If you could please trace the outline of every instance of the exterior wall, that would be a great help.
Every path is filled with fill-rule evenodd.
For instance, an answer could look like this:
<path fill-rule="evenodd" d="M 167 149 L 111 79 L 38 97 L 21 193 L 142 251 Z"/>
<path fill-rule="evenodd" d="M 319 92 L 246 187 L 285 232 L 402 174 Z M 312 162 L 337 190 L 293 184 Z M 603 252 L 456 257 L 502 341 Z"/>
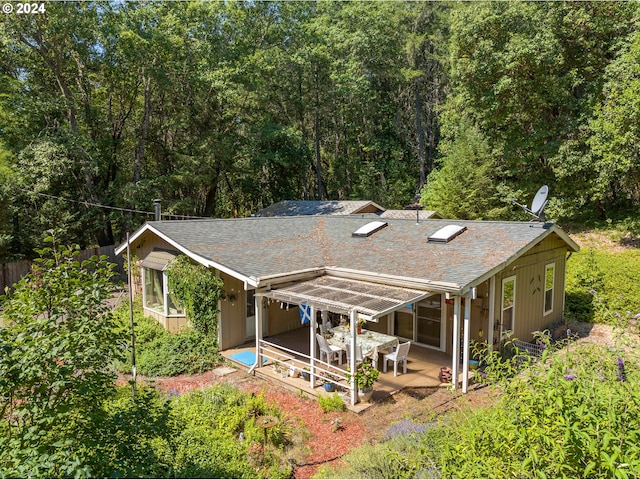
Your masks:
<path fill-rule="evenodd" d="M 187 321 L 186 317 L 182 316 L 175 316 L 167 317 L 155 311 L 144 308 L 144 316 L 149 316 L 154 318 L 167 330 L 172 333 L 177 333 L 183 328 L 188 326 L 189 322 Z"/>
<path fill-rule="evenodd" d="M 163 249 L 171 251 L 176 251 L 175 247 L 148 232 L 146 232 L 142 237 L 138 238 L 137 243 L 131 247 L 132 259 L 134 255 L 139 261 L 143 259 L 155 249 Z M 164 328 L 174 334 L 190 324 L 185 316 L 166 316 L 154 310 L 149 309 L 143 306 L 143 312 L 145 316 L 149 316 L 155 318 Z M 134 289 L 133 296 L 142 295 L 142 288 L 143 290 L 141 268 L 139 268 L 140 273 L 138 277 L 133 279 Z"/>
<path fill-rule="evenodd" d="M 155 249 L 162 249 L 170 251 L 176 251 L 175 247 L 146 231 L 132 246 L 131 250 L 132 254 L 132 259 L 137 259 L 138 264 L 144 258 Z M 141 268 L 136 268 L 132 263 L 132 270 L 134 271 L 133 286 L 134 284 L 133 295 L 135 297 L 142 294 L 142 279 Z M 122 255 L 126 255 L 126 250 Z M 124 261 L 126 264 L 126 259 Z"/>
<path fill-rule="evenodd" d="M 471 300 L 470 338 L 471 341 L 484 342 L 488 341 L 489 319 L 489 310 L 490 294 L 489 289 L 490 283 L 487 281 L 477 287 L 476 298 L 477 299 Z"/>
<path fill-rule="evenodd" d="M 565 284 L 565 268 L 567 247 L 562 240 L 555 236 L 550 236 L 532 249 L 496 276 L 494 335 L 495 343 L 500 343 L 501 300 L 502 280 L 512 276 L 516 276 L 516 286 L 513 337 L 525 341 L 531 341 L 533 337 L 532 332 L 545 329 L 563 320 L 563 304 Z M 544 311 L 545 267 L 551 263 L 555 263 L 553 297 L 553 310 L 545 316 Z"/>
<path fill-rule="evenodd" d="M 147 231 L 142 236 L 138 238 L 136 242 L 131 249 L 132 255 L 141 260 L 155 249 L 164 249 L 170 251 L 177 251 L 176 248 L 167 242 Z"/>
<path fill-rule="evenodd" d="M 391 326 L 393 319 L 393 314 L 390 314 L 379 319 L 378 323 L 372 322 L 367 322 L 365 328 L 369 330 L 374 331 L 379 333 L 388 334 L 391 332 Z"/>
<path fill-rule="evenodd" d="M 225 293 L 226 298 L 220 301 L 219 349 L 223 350 L 245 343 L 246 337 L 246 293 L 242 282 L 222 272 L 221 277 L 224 283 L 223 289 Z"/>
<path fill-rule="evenodd" d="M 471 299 L 470 316 L 470 342 L 484 342 L 488 341 L 489 327 L 489 303 L 491 300 L 491 295 L 489 289 L 490 283 L 487 281 L 477 287 L 476 299 Z M 453 328 L 454 304 L 445 304 L 446 306 L 447 329 L 445 353 L 451 354 L 453 351 Z M 460 337 L 459 341 L 462 342 L 464 337 L 464 317 L 465 307 L 464 303 L 467 299 L 462 299 L 460 311 Z"/>
<path fill-rule="evenodd" d="M 366 207 L 359 209 L 355 212 L 353 214 L 373 213 L 379 213 L 380 211 L 376 206 L 372 205 L 367 205 Z"/>
<path fill-rule="evenodd" d="M 288 310 L 280 308 L 280 302 L 271 302 L 267 307 L 267 325 L 268 335 L 274 335 L 293 330 L 301 327 L 299 308 L 297 305 Z"/>

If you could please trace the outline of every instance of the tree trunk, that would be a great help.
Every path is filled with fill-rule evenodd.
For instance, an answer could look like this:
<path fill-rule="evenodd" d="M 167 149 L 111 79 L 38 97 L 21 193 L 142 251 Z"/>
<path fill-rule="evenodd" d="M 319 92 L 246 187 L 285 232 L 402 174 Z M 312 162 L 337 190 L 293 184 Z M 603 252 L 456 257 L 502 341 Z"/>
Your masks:
<path fill-rule="evenodd" d="M 415 107 L 416 127 L 418 152 L 419 170 L 419 189 L 421 190 L 426 182 L 425 163 L 424 144 L 425 146 L 424 132 L 422 126 L 422 105 L 420 91 L 419 78 L 415 78 Z"/>
<path fill-rule="evenodd" d="M 140 178 L 146 141 L 148 133 L 151 105 L 151 81 L 149 76 L 145 75 L 145 70 L 143 66 L 142 76 L 143 74 L 144 104 L 144 109 L 139 141 L 136 150 L 134 166 L 133 182 L 135 186 Z"/>
<path fill-rule="evenodd" d="M 217 198 L 219 177 L 220 173 L 220 168 L 221 167 L 217 166 L 210 186 L 207 192 L 205 202 L 205 206 L 203 216 L 208 217 L 212 216 L 215 210 Z"/>
<path fill-rule="evenodd" d="M 323 189 L 322 182 L 322 167 L 321 162 L 319 120 L 319 111 L 318 70 L 317 65 L 314 66 L 315 80 L 315 100 L 314 123 L 314 145 L 316 165 L 316 170 L 318 194 L 318 200 L 322 200 L 323 196 L 322 193 Z"/>

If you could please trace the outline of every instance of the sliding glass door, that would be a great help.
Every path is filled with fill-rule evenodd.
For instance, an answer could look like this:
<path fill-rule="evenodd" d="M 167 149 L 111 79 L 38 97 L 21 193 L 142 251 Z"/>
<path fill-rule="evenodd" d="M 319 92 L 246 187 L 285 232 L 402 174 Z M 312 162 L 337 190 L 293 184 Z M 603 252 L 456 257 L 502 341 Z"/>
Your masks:
<path fill-rule="evenodd" d="M 443 298 L 441 294 L 435 294 L 421 301 L 416 304 L 400 310 L 395 313 L 394 331 L 397 336 L 420 344 L 442 350 L 445 342 L 444 336 L 446 331 L 444 323 Z"/>

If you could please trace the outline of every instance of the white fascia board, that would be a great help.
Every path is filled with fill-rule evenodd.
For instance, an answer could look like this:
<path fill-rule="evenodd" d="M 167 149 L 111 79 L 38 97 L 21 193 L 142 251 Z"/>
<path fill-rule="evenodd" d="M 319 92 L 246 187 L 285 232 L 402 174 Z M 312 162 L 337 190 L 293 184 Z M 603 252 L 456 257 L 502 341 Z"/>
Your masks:
<path fill-rule="evenodd" d="M 578 252 L 580 248 L 566 233 L 554 224 L 541 235 L 537 237 L 519 250 L 505 261 L 496 266 L 460 289 L 460 294 L 465 295 L 474 287 L 479 285 L 496 274 L 505 269 L 520 258 L 525 253 L 538 243 L 545 239 L 554 232 L 557 235 L 568 245 L 569 249 Z M 531 224 L 531 228 L 537 228 L 538 223 L 532 222 Z"/>
<path fill-rule="evenodd" d="M 356 280 L 360 280 L 400 287 L 420 290 L 427 289 L 440 292 L 448 292 L 456 294 L 460 294 L 462 287 L 458 284 L 446 282 L 431 281 L 423 279 L 376 273 L 377 272 L 358 271 L 346 268 L 331 266 L 333 267 L 325 267 L 326 274 Z"/>
<path fill-rule="evenodd" d="M 209 268 L 214 268 L 231 276 L 239 280 L 248 285 L 255 287 L 259 284 L 258 283 L 255 278 L 246 276 L 235 271 L 223 265 L 201 256 L 191 251 L 163 233 L 151 225 L 145 223 L 130 239 L 130 243 L 133 243 L 140 235 L 146 231 L 150 231 L 162 239 L 193 260 Z M 116 250 L 116 255 L 126 249 L 126 241 L 125 244 Z"/>
<path fill-rule="evenodd" d="M 354 215 L 359 214 L 363 211 L 362 210 L 370 206 L 373 206 L 379 210 L 379 211 L 384 212 L 386 209 L 376 203 L 372 201 L 368 201 L 366 204 L 353 211 L 351 214 Z"/>
<path fill-rule="evenodd" d="M 297 281 L 314 278 L 325 274 L 324 267 L 313 267 L 311 268 L 298 270 L 274 274 L 265 275 L 258 278 L 251 277 L 260 284 L 265 284 L 276 285 L 281 283 L 285 283 L 293 281 Z"/>
<path fill-rule="evenodd" d="M 136 230 L 129 238 L 129 244 L 131 244 L 147 230 L 149 225 L 145 223 L 145 224 Z M 115 254 L 119 255 L 120 254 L 126 250 L 127 246 L 127 242 L 125 240 L 125 242 L 115 249 Z"/>
<path fill-rule="evenodd" d="M 390 308 L 377 314 L 373 317 L 377 323 L 378 319 L 395 311 L 405 307 L 414 303 L 416 303 L 434 294 L 439 293 L 432 291 L 427 291 L 422 294 L 408 301 Z"/>

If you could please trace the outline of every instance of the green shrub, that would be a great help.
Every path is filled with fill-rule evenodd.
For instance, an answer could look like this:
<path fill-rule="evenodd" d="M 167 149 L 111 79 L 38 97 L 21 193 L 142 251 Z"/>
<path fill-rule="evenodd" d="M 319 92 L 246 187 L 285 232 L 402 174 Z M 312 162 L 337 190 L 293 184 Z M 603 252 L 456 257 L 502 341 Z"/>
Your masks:
<path fill-rule="evenodd" d="M 640 378 L 637 355 L 592 344 L 574 344 L 564 351 L 543 356 L 542 361 L 531 366 L 520 375 L 505 384 L 505 392 L 497 406 L 454 417 L 450 425 L 446 427 L 438 459 L 444 477 L 468 477 L 519 478 L 547 477 L 600 478 L 637 477 L 640 473 L 640 431 L 637 427 L 637 413 L 640 402 Z"/>
<path fill-rule="evenodd" d="M 139 300 L 134 306 L 134 324 L 136 351 L 136 360 L 138 373 L 149 376 L 173 376 L 185 373 L 200 373 L 213 368 L 221 362 L 221 357 L 218 353 L 217 341 L 210 336 L 205 336 L 191 329 L 175 334 L 170 333 L 166 330 L 152 317 L 144 316 Z M 126 354 L 126 361 L 116 364 L 117 369 L 124 373 L 131 373 L 131 356 L 129 308 L 127 303 L 118 307 L 113 313 L 119 330 L 126 332 L 126 340 L 120 347 Z"/>
<path fill-rule="evenodd" d="M 288 430 L 280 411 L 274 406 L 267 404 L 263 396 L 243 393 L 226 383 L 204 390 L 191 392 L 173 399 L 172 407 L 177 435 L 174 439 L 176 450 L 174 469 L 176 478 L 253 478 L 257 477 L 274 478 L 289 478 L 291 471 L 290 465 L 280 460 L 281 452 L 288 443 Z M 257 452 L 255 446 L 263 444 L 264 430 L 256 425 L 256 418 L 263 415 L 274 416 L 280 420 L 276 425 L 267 429 L 267 447 Z"/>
<path fill-rule="evenodd" d="M 209 336 L 203 335 L 190 329 L 179 333 L 163 335 L 138 350 L 137 360 L 138 370 L 142 375 L 151 376 L 173 376 L 185 373 L 200 373 L 212 369 L 222 361 L 217 349 L 217 342 Z"/>
<path fill-rule="evenodd" d="M 425 431 L 414 424 L 392 426 L 390 439 L 375 445 L 365 445 L 343 456 L 344 466 L 321 469 L 318 476 L 325 478 L 543 478 L 637 478 L 640 474 L 640 430 L 637 426 L 637 414 L 640 403 L 640 372 L 637 345 L 626 345 L 622 348 L 609 348 L 602 345 L 574 343 L 557 352 L 547 349 L 538 362 L 529 365 L 520 374 L 501 382 L 504 393 L 496 405 L 483 409 L 458 411 Z"/>
<path fill-rule="evenodd" d="M 321 408 L 325 413 L 330 412 L 340 412 L 346 410 L 346 407 L 343 400 L 340 395 L 336 391 L 331 395 L 327 395 L 319 394 L 318 398 L 318 402 Z"/>
<path fill-rule="evenodd" d="M 215 342 L 217 342 L 219 311 L 218 304 L 223 295 L 223 281 L 210 269 L 200 264 L 193 263 L 189 258 L 184 255 L 180 255 L 170 262 L 166 271 L 170 291 L 174 298 L 184 307 L 186 315 L 194 329 L 204 335 L 210 335 Z"/>
<path fill-rule="evenodd" d="M 438 472 L 435 463 L 426 464 L 421 452 L 430 450 L 427 443 L 427 435 L 412 434 L 396 434 L 375 445 L 367 444 L 351 451 L 343 457 L 343 463 L 336 466 L 321 468 L 315 476 L 318 478 L 437 478 Z"/>
<path fill-rule="evenodd" d="M 173 453 L 170 442 L 174 434 L 170 427 L 170 411 L 168 403 L 152 388 L 138 386 L 135 401 L 132 397 L 130 387 L 118 387 L 116 394 L 104 404 L 104 416 L 92 431 L 92 441 L 83 452 L 82 456 L 90 467 L 91 477 L 106 478 L 167 478 L 172 471 Z"/>
<path fill-rule="evenodd" d="M 618 319 L 623 316 L 634 315 L 640 311 L 640 251 L 634 249 L 614 252 L 588 249 L 573 254 L 567 264 L 566 295 L 565 312 L 568 320 L 589 321 L 601 323 L 618 323 Z"/>

